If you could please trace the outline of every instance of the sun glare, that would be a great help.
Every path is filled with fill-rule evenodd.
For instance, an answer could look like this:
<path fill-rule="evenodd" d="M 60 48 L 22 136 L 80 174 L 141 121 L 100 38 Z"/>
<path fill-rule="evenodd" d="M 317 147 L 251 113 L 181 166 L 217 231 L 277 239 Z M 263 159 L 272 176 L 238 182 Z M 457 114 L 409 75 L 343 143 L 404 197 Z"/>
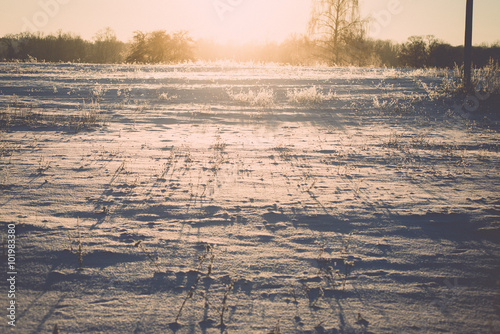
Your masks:
<path fill-rule="evenodd" d="M 246 1 L 242 0 L 218 0 L 213 3 L 213 15 L 211 15 L 209 24 L 203 34 L 221 42 L 230 42 L 243 43 L 257 41 L 279 41 L 283 40 L 291 33 L 305 31 L 305 23 L 298 19 L 298 14 L 307 2 L 303 2 L 301 6 L 289 6 L 289 4 L 281 0 L 272 2 L 259 0 Z"/>

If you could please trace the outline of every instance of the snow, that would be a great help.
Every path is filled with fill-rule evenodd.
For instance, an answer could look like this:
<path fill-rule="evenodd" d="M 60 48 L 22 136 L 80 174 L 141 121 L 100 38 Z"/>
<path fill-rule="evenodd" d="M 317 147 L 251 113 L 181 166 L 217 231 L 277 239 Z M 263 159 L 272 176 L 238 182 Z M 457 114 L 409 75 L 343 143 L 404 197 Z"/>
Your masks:
<path fill-rule="evenodd" d="M 495 333 L 500 331 L 500 176 L 499 110 L 494 98 L 481 102 L 481 109 L 471 114 L 460 109 L 461 99 L 439 91 L 444 71 L 310 67 L 220 63 L 159 66 L 0 63 L 0 104 L 3 128 L 0 134 L 0 221 L 5 244 L 8 223 L 15 223 L 17 255 L 16 327 L 11 329 L 3 315 L 0 332 L 52 332 L 56 324 L 61 333 L 270 333 Z M 0 293 L 2 309 L 8 306 L 7 284 L 2 283 Z"/>

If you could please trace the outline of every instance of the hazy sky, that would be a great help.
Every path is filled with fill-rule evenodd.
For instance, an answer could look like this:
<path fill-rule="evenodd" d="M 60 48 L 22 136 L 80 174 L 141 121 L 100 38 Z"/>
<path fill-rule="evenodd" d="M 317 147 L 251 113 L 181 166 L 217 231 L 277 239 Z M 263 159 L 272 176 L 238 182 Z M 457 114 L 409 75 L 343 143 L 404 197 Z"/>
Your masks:
<path fill-rule="evenodd" d="M 0 36 L 10 33 L 16 33 L 27 30 L 33 30 L 52 33 L 60 29 L 65 32 L 72 32 L 90 40 L 98 30 L 108 26 L 115 30 L 119 39 L 126 41 L 130 40 L 134 31 L 139 30 L 147 32 L 160 29 L 169 31 L 188 30 L 194 38 L 209 37 L 219 41 L 282 40 L 291 33 L 305 33 L 310 13 L 310 0 L 57 0 L 0 0 Z M 371 35 L 377 38 L 403 41 L 413 35 L 433 35 L 455 45 L 463 43 L 466 0 L 360 0 L 362 15 L 372 15 Z M 500 42 L 500 0 L 475 0 L 474 24 L 474 44 Z"/>

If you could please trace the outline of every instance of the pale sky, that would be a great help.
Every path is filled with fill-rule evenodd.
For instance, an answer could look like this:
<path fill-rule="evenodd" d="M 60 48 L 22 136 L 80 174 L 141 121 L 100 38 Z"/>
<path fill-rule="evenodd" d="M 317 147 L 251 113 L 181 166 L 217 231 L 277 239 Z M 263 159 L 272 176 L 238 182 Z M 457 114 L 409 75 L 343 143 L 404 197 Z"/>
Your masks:
<path fill-rule="evenodd" d="M 53 33 L 59 30 L 75 33 L 86 39 L 91 39 L 97 31 L 109 26 L 116 32 L 120 40 L 127 41 L 131 39 L 135 30 L 147 32 L 155 30 L 165 30 L 169 32 L 180 30 L 188 30 L 194 38 L 211 38 L 218 41 L 281 41 L 291 33 L 305 33 L 310 13 L 311 0 L 56 0 L 0 0 L 0 36 L 28 30 Z M 390 39 L 401 42 L 413 35 L 433 35 L 453 45 L 463 44 L 466 0 L 360 0 L 361 11 L 363 15 L 371 14 L 372 19 L 370 36 L 382 39 Z M 500 0 L 475 0 L 474 17 L 474 44 L 500 42 Z"/>

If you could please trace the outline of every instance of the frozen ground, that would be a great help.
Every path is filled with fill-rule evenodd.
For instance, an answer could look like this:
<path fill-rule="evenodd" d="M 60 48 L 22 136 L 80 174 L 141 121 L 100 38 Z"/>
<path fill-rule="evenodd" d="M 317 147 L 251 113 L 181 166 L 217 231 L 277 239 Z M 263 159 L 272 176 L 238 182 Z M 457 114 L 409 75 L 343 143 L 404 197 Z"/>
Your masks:
<path fill-rule="evenodd" d="M 61 333 L 435 333 L 500 333 L 500 147 L 498 101 L 490 98 L 473 114 L 462 109 L 461 100 L 438 92 L 444 75 L 436 71 L 341 68 L 304 68 L 219 64 L 168 66 L 104 66 L 61 64 L 4 64 L 0 64 L 0 185 L 0 214 L 3 256 L 0 295 L 2 318 L 0 332 L 49 333 L 57 326 Z M 7 325 L 8 297 L 6 243 L 8 223 L 16 223 L 16 328 Z"/>

